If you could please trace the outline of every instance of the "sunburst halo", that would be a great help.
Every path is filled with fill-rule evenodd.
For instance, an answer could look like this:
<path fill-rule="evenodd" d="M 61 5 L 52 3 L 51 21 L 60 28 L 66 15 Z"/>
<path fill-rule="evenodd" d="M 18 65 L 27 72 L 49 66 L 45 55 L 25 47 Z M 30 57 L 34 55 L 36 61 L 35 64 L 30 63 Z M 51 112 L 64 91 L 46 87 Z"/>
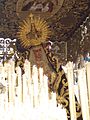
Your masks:
<path fill-rule="evenodd" d="M 20 27 L 19 25 L 19 30 L 17 34 L 19 40 L 24 48 L 29 48 L 27 47 L 39 45 L 47 40 L 48 40 L 49 37 L 51 33 L 50 29 L 46 21 L 45 21 L 39 17 L 36 17 L 31 14 L 32 15 L 29 15 L 26 19 L 22 21 Z"/>

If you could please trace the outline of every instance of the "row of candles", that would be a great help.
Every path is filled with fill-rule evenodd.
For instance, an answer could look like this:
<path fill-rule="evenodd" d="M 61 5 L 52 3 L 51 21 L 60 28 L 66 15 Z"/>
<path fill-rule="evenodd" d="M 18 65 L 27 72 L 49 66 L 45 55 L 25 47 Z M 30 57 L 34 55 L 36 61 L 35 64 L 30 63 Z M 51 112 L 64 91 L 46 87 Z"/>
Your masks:
<path fill-rule="evenodd" d="M 78 100 L 79 104 L 80 102 L 81 109 L 83 120 L 90 120 L 90 63 L 88 63 L 85 65 L 86 66 L 82 68 L 77 70 L 76 72 L 78 73 L 78 85 L 77 83 L 78 87 L 79 102 Z M 74 73 L 73 68 L 73 62 L 69 62 L 66 66 L 67 76 L 68 80 L 69 92 L 70 106 L 71 120 L 77 120 L 76 112 L 75 99 L 74 83 L 74 76 L 72 75 L 74 75 L 73 71 Z"/>
<path fill-rule="evenodd" d="M 12 60 L 8 61 L 10 62 L 4 64 L 4 67 L 1 63 L 0 66 L 0 82 L 4 85 L 6 89 L 5 93 L 0 94 L 0 111 L 2 115 L 0 117 L 1 120 L 22 120 L 26 119 L 27 120 L 36 120 L 34 119 L 41 120 L 59 120 L 60 118 L 63 120 L 67 120 L 66 110 L 64 108 L 62 109 L 60 105 L 57 107 L 56 97 L 56 93 L 51 92 L 49 96 L 48 85 L 48 78 L 47 76 L 43 74 L 43 70 L 42 68 L 36 69 L 38 68 L 34 65 L 31 71 L 31 66 L 29 61 L 27 60 L 26 59 L 24 66 L 25 72 L 22 76 L 21 69 L 19 66 L 15 68 L 15 62 Z"/>

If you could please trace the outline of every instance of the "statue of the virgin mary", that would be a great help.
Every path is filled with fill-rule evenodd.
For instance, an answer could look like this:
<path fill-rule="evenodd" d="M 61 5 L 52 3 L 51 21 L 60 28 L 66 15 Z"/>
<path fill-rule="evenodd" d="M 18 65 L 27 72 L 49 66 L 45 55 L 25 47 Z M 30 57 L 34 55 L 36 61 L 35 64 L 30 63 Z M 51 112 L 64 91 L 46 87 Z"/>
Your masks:
<path fill-rule="evenodd" d="M 41 67 L 43 68 L 44 72 L 48 77 L 48 82 L 49 90 L 55 92 L 56 92 L 57 105 L 60 104 L 62 104 L 63 107 L 66 108 L 66 109 L 68 120 L 70 120 L 69 102 L 69 97 L 68 82 L 66 76 L 62 67 L 58 61 L 58 60 L 55 56 L 51 51 L 49 48 L 51 44 L 46 40 L 49 40 L 49 36 L 51 35 L 51 32 L 49 27 L 47 23 L 47 22 L 42 19 L 38 17 L 36 17 L 31 14 L 30 13 L 29 17 L 28 17 L 24 20 L 23 21 L 19 27 L 18 34 L 17 48 L 20 53 L 20 60 L 16 60 L 18 61 L 17 64 L 19 64 L 22 69 L 22 75 L 24 71 L 23 67 L 24 59 L 28 59 L 30 61 L 31 65 L 31 66 L 36 65 L 38 68 Z M 81 108 L 77 100 L 76 101 L 76 106 L 77 120 L 82 120 L 81 113 Z"/>

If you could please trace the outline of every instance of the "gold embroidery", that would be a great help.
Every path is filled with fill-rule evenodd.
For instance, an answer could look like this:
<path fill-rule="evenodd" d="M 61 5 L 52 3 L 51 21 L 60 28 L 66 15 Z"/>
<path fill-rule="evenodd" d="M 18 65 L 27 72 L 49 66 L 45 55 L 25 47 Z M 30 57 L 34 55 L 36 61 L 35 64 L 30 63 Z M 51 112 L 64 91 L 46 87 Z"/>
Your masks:
<path fill-rule="evenodd" d="M 66 76 L 63 70 L 64 69 L 59 70 L 60 67 L 58 62 L 56 58 L 55 60 L 54 54 L 53 56 L 52 53 L 49 53 L 47 52 L 48 59 L 50 63 L 51 63 L 53 67 L 56 71 L 56 76 L 57 76 L 54 82 L 54 88 L 57 94 L 57 97 L 56 98 L 58 103 L 63 105 L 64 108 L 66 108 L 67 116 L 68 119 L 70 119 L 70 115 L 69 102 L 69 97 L 68 82 Z M 82 116 L 81 109 L 80 105 L 76 99 L 76 110 L 77 120 L 82 120 Z"/>

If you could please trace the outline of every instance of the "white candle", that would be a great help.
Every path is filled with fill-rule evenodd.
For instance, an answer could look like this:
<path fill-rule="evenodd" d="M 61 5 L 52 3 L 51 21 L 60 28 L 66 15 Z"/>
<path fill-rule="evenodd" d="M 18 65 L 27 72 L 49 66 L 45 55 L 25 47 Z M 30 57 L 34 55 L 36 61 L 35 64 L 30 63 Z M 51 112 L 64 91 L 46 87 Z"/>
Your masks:
<path fill-rule="evenodd" d="M 43 86 L 43 82 L 44 78 L 43 73 L 43 69 L 41 68 L 39 68 L 39 103 L 42 108 L 44 104 L 43 105 L 44 101 L 44 93 L 43 88 L 44 90 Z"/>
<path fill-rule="evenodd" d="M 44 94 L 43 92 L 44 96 L 44 103 L 47 110 L 48 107 L 49 98 L 48 93 L 48 78 L 45 74 L 44 76 L 43 82 Z"/>
<path fill-rule="evenodd" d="M 76 110 L 75 99 L 74 90 L 74 86 L 73 73 L 73 63 L 71 62 L 70 61 L 67 65 L 67 76 L 68 82 L 69 92 L 70 106 L 71 120 L 76 120 Z"/>
<path fill-rule="evenodd" d="M 38 105 L 38 71 L 36 66 L 35 65 L 33 66 L 32 77 L 34 90 L 34 106 L 37 107 Z"/>
<path fill-rule="evenodd" d="M 11 76 L 12 72 L 11 71 L 11 66 L 9 62 L 8 74 L 8 84 L 9 96 L 9 102 L 12 102 L 12 93 L 11 84 L 12 86 L 11 80 Z"/>
<path fill-rule="evenodd" d="M 87 77 L 87 82 L 88 90 L 89 102 L 89 109 L 90 107 L 90 63 L 89 61 L 86 65 Z"/>
<path fill-rule="evenodd" d="M 27 83 L 28 93 L 26 94 L 30 95 L 30 90 L 31 78 L 31 68 L 30 63 L 26 58 L 24 66 L 26 78 L 27 78 Z"/>
<path fill-rule="evenodd" d="M 14 105 L 15 101 L 15 87 L 16 83 L 15 85 L 16 81 L 15 66 L 15 63 L 12 59 L 10 62 L 11 72 L 11 95 L 12 93 L 11 98 Z"/>
<path fill-rule="evenodd" d="M 78 73 L 78 81 L 80 90 L 80 94 L 81 106 L 82 110 L 83 120 L 90 120 L 89 115 L 89 109 L 88 100 L 87 91 L 86 78 L 86 73 L 85 68 L 83 68 L 79 70 Z"/>
<path fill-rule="evenodd" d="M 15 93 L 18 95 L 18 100 L 20 104 L 22 101 L 22 81 L 21 68 L 18 66 L 16 69 L 17 73 L 17 77 L 18 79 L 16 84 L 18 84 L 18 90 L 17 91 L 19 92 Z"/>
<path fill-rule="evenodd" d="M 57 103 L 56 100 L 56 93 L 52 92 L 51 95 L 51 103 L 53 107 L 54 108 L 55 108 Z"/>
<path fill-rule="evenodd" d="M 0 80 L 1 84 L 3 81 L 4 73 L 3 68 L 3 64 L 0 63 Z"/>
<path fill-rule="evenodd" d="M 32 109 L 33 107 L 33 103 L 34 99 L 33 95 L 34 97 L 34 92 L 33 83 L 31 83 L 30 86 L 29 90 L 30 98 L 30 103 Z"/>
<path fill-rule="evenodd" d="M 26 74 L 24 74 L 23 77 L 23 101 L 25 104 L 27 97 L 27 83 Z"/>
<path fill-rule="evenodd" d="M 8 107 L 8 85 L 6 80 L 5 89 L 6 89 L 5 94 L 5 105 L 4 108 L 5 106 L 5 111 L 7 111 Z"/>
<path fill-rule="evenodd" d="M 29 102 L 30 100 L 30 104 L 32 108 L 33 107 L 33 103 L 34 97 L 33 98 L 34 94 L 34 87 L 33 82 L 35 81 L 32 80 L 31 71 L 31 67 L 30 63 L 26 58 L 24 66 L 25 74 L 27 81 L 26 79 L 27 87 L 27 98 Z"/>
<path fill-rule="evenodd" d="M 9 94 L 9 76 L 10 72 L 9 74 L 10 64 L 9 63 L 5 63 L 4 65 L 5 75 L 6 81 L 5 85 L 6 89 L 5 96 L 5 110 L 9 109 L 8 108 L 9 96 L 8 92 Z"/>

